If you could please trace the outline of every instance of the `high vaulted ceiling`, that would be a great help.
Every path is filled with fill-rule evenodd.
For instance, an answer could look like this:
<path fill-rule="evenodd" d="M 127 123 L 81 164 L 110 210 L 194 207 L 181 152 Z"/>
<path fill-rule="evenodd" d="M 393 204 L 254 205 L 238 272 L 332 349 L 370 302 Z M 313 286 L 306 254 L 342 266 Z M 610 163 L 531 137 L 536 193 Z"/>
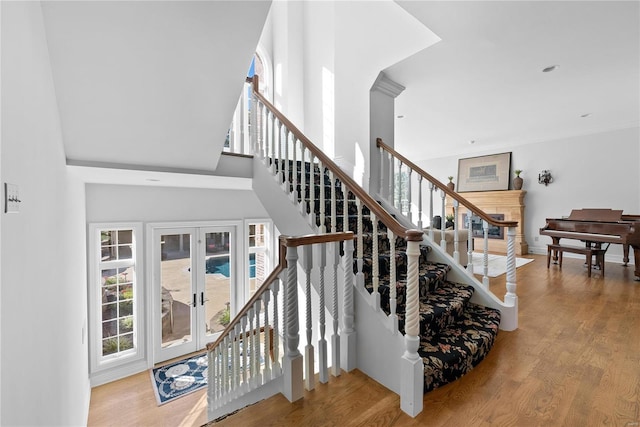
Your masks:
<path fill-rule="evenodd" d="M 507 150 L 510 146 L 640 126 L 640 1 L 396 1 L 441 38 L 440 42 L 385 70 L 387 76 L 407 88 L 396 100 L 396 114 L 405 118 L 396 119 L 396 148 L 415 159 L 427 159 L 490 150 Z M 556 71 L 544 73 L 543 68 L 557 64 Z"/>
<path fill-rule="evenodd" d="M 240 93 L 270 7 L 271 1 L 42 1 L 42 7 L 67 159 L 71 161 L 133 167 L 142 165 L 160 170 L 167 168 L 205 172 L 215 170 Z"/>

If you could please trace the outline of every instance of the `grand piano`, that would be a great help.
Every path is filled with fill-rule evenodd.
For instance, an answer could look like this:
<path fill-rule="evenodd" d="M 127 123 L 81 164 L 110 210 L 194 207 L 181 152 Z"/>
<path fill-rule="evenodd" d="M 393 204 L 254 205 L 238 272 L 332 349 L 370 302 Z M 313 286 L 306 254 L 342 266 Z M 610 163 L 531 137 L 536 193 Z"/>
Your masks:
<path fill-rule="evenodd" d="M 624 215 L 621 210 L 603 209 L 573 209 L 568 218 L 547 218 L 545 226 L 540 229 L 540 235 L 546 235 L 551 237 L 554 245 L 559 245 L 562 238 L 584 241 L 587 246 L 601 247 L 602 244 L 623 244 L 623 260 L 625 267 L 629 260 L 629 247 L 633 247 L 636 280 L 640 280 L 640 215 Z"/>

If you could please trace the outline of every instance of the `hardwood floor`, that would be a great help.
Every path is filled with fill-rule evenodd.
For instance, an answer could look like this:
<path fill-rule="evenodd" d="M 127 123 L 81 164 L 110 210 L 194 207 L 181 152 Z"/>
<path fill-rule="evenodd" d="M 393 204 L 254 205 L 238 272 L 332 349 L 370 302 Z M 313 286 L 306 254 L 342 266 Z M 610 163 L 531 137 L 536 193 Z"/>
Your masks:
<path fill-rule="evenodd" d="M 519 305 L 519 329 L 512 332 L 500 331 L 495 346 L 486 359 L 461 379 L 424 396 L 424 411 L 413 419 L 399 410 L 399 397 L 358 371 L 343 374 L 305 394 L 305 399 L 292 404 L 279 395 L 258 403 L 224 419 L 213 426 L 542 426 L 611 426 L 640 427 L 640 282 L 633 281 L 633 269 L 608 262 L 604 279 L 597 269 L 589 279 L 581 259 L 565 258 L 561 272 L 555 264 L 547 271 L 545 256 L 532 255 L 535 261 L 517 269 Z M 149 376 L 148 372 L 92 389 L 89 426 L 126 425 L 183 426 L 204 424 L 206 420 L 206 397 L 203 390 L 162 406 L 156 406 Z M 505 292 L 505 275 L 492 279 L 491 290 L 501 298 Z"/>

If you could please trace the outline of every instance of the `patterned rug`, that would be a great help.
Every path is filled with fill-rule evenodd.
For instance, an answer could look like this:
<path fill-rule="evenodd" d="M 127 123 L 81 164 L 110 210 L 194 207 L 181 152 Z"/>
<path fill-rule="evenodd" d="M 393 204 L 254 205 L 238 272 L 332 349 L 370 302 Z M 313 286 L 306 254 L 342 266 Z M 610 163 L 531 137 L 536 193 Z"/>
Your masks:
<path fill-rule="evenodd" d="M 496 277 L 506 273 L 506 256 L 492 254 L 488 254 L 488 277 Z M 474 274 L 478 275 L 482 275 L 484 271 L 483 260 L 485 256 L 481 253 L 473 253 L 472 256 L 473 260 L 472 260 L 474 268 Z M 534 259 L 516 258 L 516 268 L 520 267 L 533 261 Z"/>
<path fill-rule="evenodd" d="M 207 353 L 196 355 L 150 370 L 150 373 L 158 405 L 162 405 L 174 399 L 193 392 L 207 386 Z"/>

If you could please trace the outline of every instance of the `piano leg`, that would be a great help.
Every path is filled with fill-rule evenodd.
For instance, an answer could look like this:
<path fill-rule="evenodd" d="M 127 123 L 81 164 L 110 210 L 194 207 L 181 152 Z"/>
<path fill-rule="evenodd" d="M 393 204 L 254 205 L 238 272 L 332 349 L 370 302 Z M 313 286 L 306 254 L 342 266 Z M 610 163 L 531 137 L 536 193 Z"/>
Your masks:
<path fill-rule="evenodd" d="M 555 250 L 553 252 L 553 258 L 554 264 L 558 264 L 558 252 L 559 251 Z M 553 246 L 554 245 L 559 245 L 560 239 L 559 237 L 552 237 Z"/>
<path fill-rule="evenodd" d="M 626 266 L 628 265 L 629 257 L 629 245 L 627 244 L 623 244 L 623 265 Z M 635 249 L 634 252 L 635 254 Z"/>
<path fill-rule="evenodd" d="M 634 271 L 636 281 L 640 281 L 640 245 L 632 245 L 633 251 L 634 252 L 635 272 Z"/>

